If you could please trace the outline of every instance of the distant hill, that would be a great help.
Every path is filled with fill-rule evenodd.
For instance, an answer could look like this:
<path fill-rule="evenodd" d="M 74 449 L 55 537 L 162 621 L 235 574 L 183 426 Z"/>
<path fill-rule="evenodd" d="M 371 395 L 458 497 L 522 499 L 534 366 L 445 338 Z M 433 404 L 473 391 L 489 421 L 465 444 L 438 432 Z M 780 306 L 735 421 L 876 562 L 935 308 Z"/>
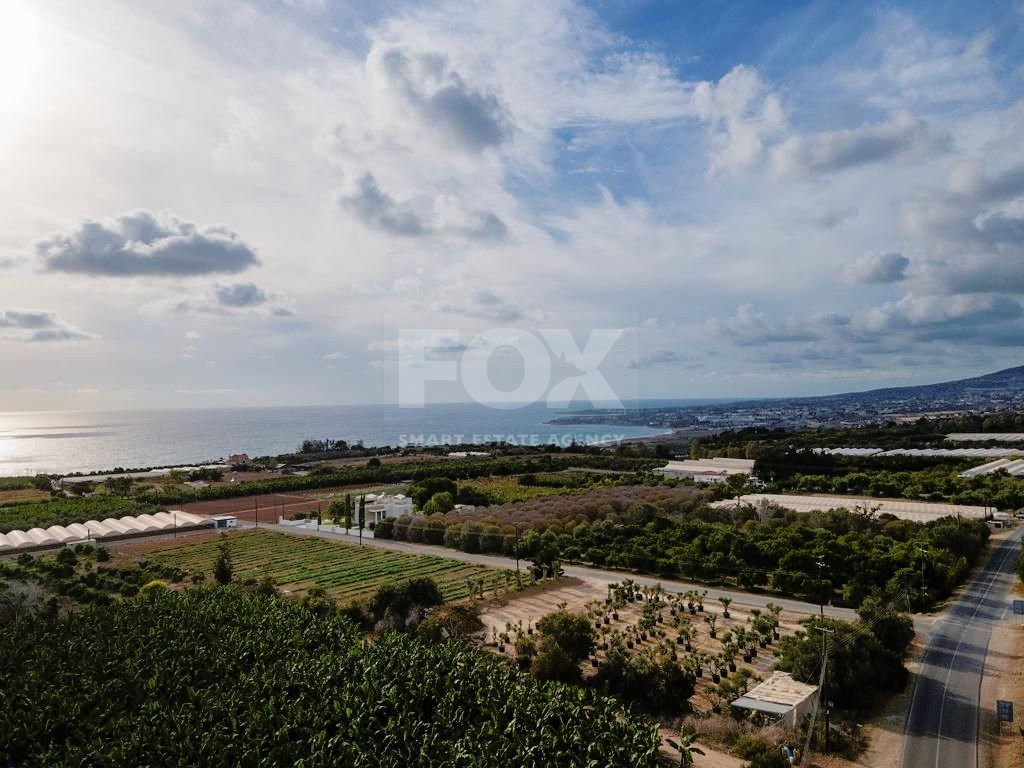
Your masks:
<path fill-rule="evenodd" d="M 812 398 L 797 398 L 803 400 L 825 400 L 860 401 L 877 405 L 885 402 L 928 401 L 944 401 L 963 399 L 984 401 L 991 397 L 1002 400 L 1008 397 L 1012 399 L 1021 397 L 1024 393 L 1024 366 L 1019 366 L 976 377 L 932 384 L 900 387 L 883 388 L 859 392 L 852 392 Z"/>
<path fill-rule="evenodd" d="M 999 411 L 1024 410 L 1024 365 L 976 377 L 933 384 L 886 388 L 824 396 L 750 400 L 708 405 L 668 406 L 623 411 L 593 410 L 564 415 L 550 422 L 558 424 L 644 425 L 677 429 L 709 431 L 747 427 L 796 427 L 843 424 L 861 424 L 882 421 L 888 416 L 951 412 L 985 413 Z"/>

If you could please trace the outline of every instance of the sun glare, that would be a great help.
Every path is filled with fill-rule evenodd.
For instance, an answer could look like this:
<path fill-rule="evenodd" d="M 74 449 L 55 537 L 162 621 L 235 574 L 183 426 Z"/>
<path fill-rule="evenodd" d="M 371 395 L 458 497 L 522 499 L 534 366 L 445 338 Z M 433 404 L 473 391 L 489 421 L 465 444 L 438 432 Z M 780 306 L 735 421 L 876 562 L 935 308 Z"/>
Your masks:
<path fill-rule="evenodd" d="M 41 26 L 39 19 L 31 8 L 29 0 L 0 0 L 0 113 L 23 111 L 28 107 L 36 85 L 35 80 L 43 56 Z"/>

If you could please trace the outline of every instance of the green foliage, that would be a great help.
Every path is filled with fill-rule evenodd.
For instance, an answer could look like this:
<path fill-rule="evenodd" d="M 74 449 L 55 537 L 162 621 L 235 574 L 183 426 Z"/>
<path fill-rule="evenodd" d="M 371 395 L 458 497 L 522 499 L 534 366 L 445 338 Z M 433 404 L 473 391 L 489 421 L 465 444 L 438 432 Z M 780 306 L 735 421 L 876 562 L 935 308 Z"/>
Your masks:
<path fill-rule="evenodd" d="M 32 602 L 36 611 L 59 597 L 77 604 L 107 603 L 119 597 L 136 595 L 142 586 L 155 580 L 165 582 L 182 582 L 186 577 L 185 572 L 178 568 L 151 561 L 143 561 L 133 566 L 113 567 L 97 565 L 110 559 L 105 549 L 80 546 L 75 553 L 69 548 L 61 549 L 57 555 L 32 556 L 24 553 L 15 560 L 0 560 L 0 590 L 6 585 L 12 587 L 12 596 L 34 595 Z"/>
<path fill-rule="evenodd" d="M 426 642 L 441 642 L 447 640 L 459 638 L 465 638 L 483 629 L 484 625 L 480 618 L 480 608 L 474 603 L 442 606 L 433 612 L 418 625 L 416 633 L 419 640 Z"/>
<path fill-rule="evenodd" d="M 822 634 L 817 627 L 828 628 L 828 694 L 839 710 L 864 711 L 875 705 L 882 694 L 902 691 L 908 674 L 903 664 L 903 653 L 888 649 L 863 621 L 847 622 L 836 619 L 822 619 L 815 617 L 802 622 L 806 629 L 792 636 L 781 638 L 777 647 L 780 658 L 776 668 L 792 673 L 796 680 L 817 685 L 821 667 Z"/>
<path fill-rule="evenodd" d="M 316 619 L 295 602 L 249 595 L 236 587 L 201 588 L 72 613 L 61 619 L 22 621 L 0 632 L 0 678 L 5 684 L 0 703 L 0 759 L 20 766 L 135 765 L 192 765 L 223 766 L 330 765 L 395 767 L 463 766 L 473 768 L 521 765 L 526 754 L 534 764 L 572 768 L 598 765 L 655 768 L 659 738 L 654 726 L 622 716 L 612 702 L 561 686 L 537 686 L 484 651 L 457 642 L 426 646 L 407 636 L 391 634 L 366 644 L 349 624 L 338 618 Z"/>
<path fill-rule="evenodd" d="M 574 665 L 586 658 L 593 652 L 596 642 L 596 634 L 590 620 L 585 615 L 573 613 L 563 609 L 546 615 L 537 622 L 537 628 L 545 638 L 549 638 L 559 645 L 565 652 Z"/>
<path fill-rule="evenodd" d="M 424 506 L 423 509 L 424 514 L 444 514 L 454 509 L 455 505 L 454 495 L 451 492 L 445 491 L 434 494 Z"/>
<path fill-rule="evenodd" d="M 46 528 L 53 525 L 67 525 L 92 519 L 102 520 L 108 517 L 115 518 L 159 511 L 156 507 L 130 499 L 112 496 L 98 495 L 80 499 L 55 499 L 48 501 L 34 502 L 0 507 L 0 534 L 15 530 L 28 530 L 34 527 Z"/>
<path fill-rule="evenodd" d="M 744 736 L 739 739 L 734 750 L 739 757 L 749 761 L 743 768 L 791 768 L 789 761 L 783 754 L 779 746 L 748 736 Z"/>
<path fill-rule="evenodd" d="M 221 540 L 218 546 L 218 555 L 213 567 L 213 574 L 215 579 L 218 584 L 223 585 L 229 584 L 233 579 L 233 565 L 231 552 L 228 543 L 223 533 Z"/>
<path fill-rule="evenodd" d="M 411 486 L 409 494 L 417 508 L 424 509 L 427 504 L 437 493 L 449 493 L 453 499 L 458 490 L 455 482 L 445 477 L 429 477 Z"/>
<path fill-rule="evenodd" d="M 436 581 L 446 600 L 457 600 L 469 594 L 466 577 L 487 578 L 494 584 L 502 577 L 499 570 L 440 557 L 404 553 L 322 539 L 261 530 L 246 530 L 229 533 L 233 569 L 236 580 L 259 580 L 269 575 L 279 585 L 299 585 L 303 590 L 314 584 L 326 588 L 332 598 L 344 603 L 369 597 L 382 585 L 426 575 Z M 218 540 L 191 541 L 180 539 L 175 543 L 165 540 L 165 546 L 150 555 L 153 560 L 189 572 L 210 573 L 219 552 Z"/>
<path fill-rule="evenodd" d="M 695 678 L 681 667 L 679 663 L 664 654 L 655 654 L 648 650 L 630 655 L 622 648 L 614 647 L 608 651 L 593 680 L 593 684 L 603 692 L 612 694 L 639 711 L 652 714 L 678 714 L 689 710 L 688 700 L 694 691 Z"/>
<path fill-rule="evenodd" d="M 898 612 L 889 607 L 884 606 L 877 598 L 867 598 L 858 609 L 858 615 L 863 623 L 879 641 L 884 648 L 901 659 L 905 658 L 913 641 L 915 634 L 912 618 L 908 614 Z"/>
<path fill-rule="evenodd" d="M 369 600 L 367 606 L 374 621 L 382 625 L 380 629 L 391 629 L 402 631 L 414 629 L 426 615 L 426 609 L 442 604 L 445 600 L 438 586 L 431 578 L 420 577 L 399 583 L 383 585 Z"/>
<path fill-rule="evenodd" d="M 551 637 L 542 637 L 530 664 L 530 671 L 534 678 L 540 681 L 555 681 L 565 683 L 577 683 L 581 678 L 581 673 L 577 662 Z"/>

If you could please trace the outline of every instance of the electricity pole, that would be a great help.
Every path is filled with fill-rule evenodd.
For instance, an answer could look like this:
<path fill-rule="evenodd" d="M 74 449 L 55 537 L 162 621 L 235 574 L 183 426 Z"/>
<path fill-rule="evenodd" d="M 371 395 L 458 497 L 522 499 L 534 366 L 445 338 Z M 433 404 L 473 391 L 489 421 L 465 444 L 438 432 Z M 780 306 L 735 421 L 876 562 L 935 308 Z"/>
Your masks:
<path fill-rule="evenodd" d="M 827 637 L 834 632 L 822 626 L 817 628 L 822 632 L 822 698 L 824 702 L 825 709 L 824 714 L 825 727 L 824 742 L 824 750 L 826 754 L 829 751 L 830 745 L 830 703 L 828 699 L 827 655 Z"/>
<path fill-rule="evenodd" d="M 927 605 L 925 575 L 926 557 L 928 553 L 927 549 L 918 546 L 917 549 L 921 554 L 921 608 L 922 612 Z"/>
<path fill-rule="evenodd" d="M 824 604 L 824 597 L 822 575 L 822 571 L 825 566 L 824 558 L 819 557 L 816 563 L 818 567 L 818 582 L 819 604 L 821 618 L 824 619 L 824 612 L 823 608 Z"/>

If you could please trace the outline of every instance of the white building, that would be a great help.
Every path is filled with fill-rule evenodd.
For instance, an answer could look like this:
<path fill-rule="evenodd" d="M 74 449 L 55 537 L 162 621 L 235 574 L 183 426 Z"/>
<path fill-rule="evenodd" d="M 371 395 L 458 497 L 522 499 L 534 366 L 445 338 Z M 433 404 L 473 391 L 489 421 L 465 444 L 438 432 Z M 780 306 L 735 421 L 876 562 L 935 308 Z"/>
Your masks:
<path fill-rule="evenodd" d="M 402 494 L 391 495 L 387 494 L 366 494 L 366 523 L 378 523 L 385 519 L 392 519 L 412 514 L 412 499 Z"/>
<path fill-rule="evenodd" d="M 743 696 L 732 702 L 731 707 L 758 712 L 775 722 L 790 730 L 795 730 L 803 718 L 812 711 L 818 686 L 796 682 L 788 672 L 774 672 L 767 680 L 750 690 Z"/>
<path fill-rule="evenodd" d="M 658 470 L 667 477 L 684 478 L 691 478 L 700 483 L 718 484 L 725 481 L 730 475 L 739 474 L 752 475 L 755 460 L 724 458 L 710 458 L 708 459 L 693 459 L 669 461 L 666 466 Z"/>

